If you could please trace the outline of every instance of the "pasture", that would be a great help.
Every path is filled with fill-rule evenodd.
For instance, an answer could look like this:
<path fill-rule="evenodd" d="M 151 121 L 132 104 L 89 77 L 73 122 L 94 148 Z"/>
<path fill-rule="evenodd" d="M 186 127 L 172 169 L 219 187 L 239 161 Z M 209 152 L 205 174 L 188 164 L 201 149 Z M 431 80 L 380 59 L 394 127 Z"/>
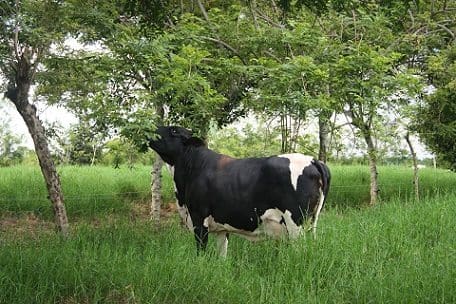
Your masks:
<path fill-rule="evenodd" d="M 51 209 L 38 168 L 16 167 L 0 169 L 0 303 L 280 303 L 415 303 L 419 302 L 440 303 L 456 302 L 456 174 L 442 170 L 426 169 L 420 171 L 422 201 L 416 202 L 413 198 L 412 169 L 404 167 L 380 167 L 380 204 L 368 208 L 368 168 L 359 166 L 331 166 L 333 181 L 325 210 L 320 218 L 317 241 L 309 235 L 293 243 L 265 242 L 254 244 L 234 236 L 230 238 L 230 249 L 226 261 L 216 256 L 214 240 L 210 238 L 208 253 L 197 257 L 193 235 L 180 228 L 175 213 L 158 229 L 154 229 L 147 219 L 147 203 L 149 195 L 150 168 L 144 167 L 114 169 L 103 167 L 63 167 L 59 168 L 72 232 L 69 240 L 62 240 L 53 233 Z M 173 201 L 173 186 L 168 173 L 164 171 L 164 201 Z"/>

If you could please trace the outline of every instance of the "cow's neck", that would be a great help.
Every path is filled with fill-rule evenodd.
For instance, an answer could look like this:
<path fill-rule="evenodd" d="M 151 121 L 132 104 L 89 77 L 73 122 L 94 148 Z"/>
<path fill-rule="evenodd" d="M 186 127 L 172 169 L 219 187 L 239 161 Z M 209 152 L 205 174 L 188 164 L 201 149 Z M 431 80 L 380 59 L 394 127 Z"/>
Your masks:
<path fill-rule="evenodd" d="M 184 151 L 179 159 L 176 163 L 175 167 L 176 173 L 182 174 L 189 178 L 196 175 L 200 174 L 204 170 L 211 169 L 213 165 L 214 160 L 215 152 L 205 147 L 188 147 Z"/>

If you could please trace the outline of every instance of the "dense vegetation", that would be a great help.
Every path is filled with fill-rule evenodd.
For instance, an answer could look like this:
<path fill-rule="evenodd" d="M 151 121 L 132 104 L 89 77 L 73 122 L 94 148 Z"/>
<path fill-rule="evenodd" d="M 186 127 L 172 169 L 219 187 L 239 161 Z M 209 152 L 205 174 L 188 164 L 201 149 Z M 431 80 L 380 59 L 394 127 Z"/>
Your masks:
<path fill-rule="evenodd" d="M 1 208 L 0 243 L 0 303 L 270 303 L 281 302 L 340 303 L 369 302 L 404 303 L 417 302 L 450 303 L 455 301 L 456 252 L 454 246 L 456 239 L 454 219 L 456 215 L 455 174 L 441 170 L 426 169 L 421 172 L 422 190 L 429 195 L 419 202 L 412 200 L 411 169 L 403 167 L 381 167 L 383 203 L 373 208 L 346 208 L 346 206 L 365 206 L 368 200 L 368 170 L 364 167 L 333 166 L 334 185 L 327 207 L 321 218 L 317 241 L 309 236 L 292 243 L 271 242 L 252 243 L 235 236 L 231 237 L 228 257 L 225 261 L 216 256 L 214 241 L 210 241 L 209 252 L 197 257 L 192 235 L 180 227 L 175 213 L 162 228 L 155 230 L 147 219 L 144 200 L 148 170 L 144 167 L 114 169 L 98 167 L 64 167 L 59 170 L 67 197 L 69 215 L 75 220 L 71 235 L 67 240 L 55 237 L 48 221 L 52 217 L 46 209 L 45 191 L 37 168 L 18 167 L 1 169 L 0 196 L 2 200 Z M 31 181 L 34 188 L 25 187 Z M 173 193 L 170 186 L 165 192 Z"/>

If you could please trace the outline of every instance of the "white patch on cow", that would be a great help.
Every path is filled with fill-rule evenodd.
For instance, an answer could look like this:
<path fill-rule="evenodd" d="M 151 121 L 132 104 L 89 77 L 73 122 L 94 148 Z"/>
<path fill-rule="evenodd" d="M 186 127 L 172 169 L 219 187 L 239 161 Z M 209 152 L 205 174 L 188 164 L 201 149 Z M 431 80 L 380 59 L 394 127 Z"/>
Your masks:
<path fill-rule="evenodd" d="M 277 156 L 280 157 L 289 159 L 290 163 L 289 165 L 291 182 L 295 190 L 297 189 L 297 185 L 299 176 L 302 175 L 304 168 L 312 164 L 313 157 L 297 153 L 293 153 L 291 154 L 284 154 Z"/>
<path fill-rule="evenodd" d="M 226 259 L 228 246 L 228 241 L 227 234 L 225 233 L 217 233 L 216 236 L 217 244 L 217 248 L 220 256 Z"/>
<path fill-rule="evenodd" d="M 325 198 L 323 192 L 321 188 L 320 189 L 320 196 L 318 204 L 316 208 L 316 210 L 313 223 L 312 224 L 312 230 L 314 238 L 316 238 L 316 233 L 318 218 L 322 208 L 324 199 Z"/>
<path fill-rule="evenodd" d="M 259 231 L 250 231 L 239 229 L 236 228 L 228 224 L 224 224 L 216 222 L 212 215 L 210 215 L 204 219 L 203 224 L 208 230 L 209 232 L 222 233 L 234 233 L 246 238 L 252 241 L 256 241 L 260 239 L 260 235 Z"/>
<path fill-rule="evenodd" d="M 267 237 L 278 239 L 283 237 L 287 237 L 294 239 L 302 234 L 302 227 L 299 226 L 292 220 L 290 211 L 281 212 L 278 208 L 273 209 L 267 209 L 264 214 L 260 216 L 262 222 L 258 228 L 253 231 L 238 229 L 228 224 L 217 223 L 211 215 L 204 219 L 203 225 L 208 228 L 208 232 L 214 232 L 218 234 L 223 233 L 234 233 L 252 241 L 258 241 L 266 238 Z"/>
<path fill-rule="evenodd" d="M 274 238 L 280 238 L 284 236 L 288 236 L 289 238 L 294 239 L 298 237 L 302 232 L 302 228 L 293 221 L 291 217 L 291 213 L 288 209 L 284 213 L 277 208 L 273 209 L 267 209 L 265 213 L 260 217 L 263 222 L 259 229 L 262 229 L 267 236 Z"/>

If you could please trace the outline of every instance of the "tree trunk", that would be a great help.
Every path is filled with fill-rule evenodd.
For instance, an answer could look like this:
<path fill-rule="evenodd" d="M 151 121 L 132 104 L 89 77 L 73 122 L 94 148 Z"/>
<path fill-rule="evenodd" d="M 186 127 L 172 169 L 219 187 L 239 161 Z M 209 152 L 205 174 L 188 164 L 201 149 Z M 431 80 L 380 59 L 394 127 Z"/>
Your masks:
<path fill-rule="evenodd" d="M 69 230 L 69 226 L 62 193 L 61 188 L 60 180 L 50 153 L 44 127 L 37 114 L 35 106 L 28 102 L 28 95 L 30 84 L 24 84 L 12 89 L 10 88 L 6 95 L 15 105 L 18 111 L 24 120 L 31 135 L 33 140 L 35 149 L 43 176 L 45 180 L 49 196 L 53 206 L 56 225 L 58 229 L 64 237 L 68 236 Z"/>
<path fill-rule="evenodd" d="M 327 155 L 329 143 L 330 126 L 330 122 L 331 112 L 329 111 L 322 111 L 319 116 L 319 160 L 325 162 L 326 164 L 327 160 Z"/>
<path fill-rule="evenodd" d="M 92 152 L 91 165 L 89 166 L 94 166 L 96 157 L 97 148 L 95 144 L 93 144 L 92 147 Z"/>
<path fill-rule="evenodd" d="M 157 228 L 160 224 L 160 213 L 162 201 L 161 197 L 162 179 L 161 173 L 163 165 L 163 161 L 159 155 L 155 152 L 155 159 L 154 163 L 152 167 L 151 176 L 151 193 L 150 216 L 151 220 L 152 220 Z M 157 105 L 157 110 L 158 122 L 159 124 L 163 123 L 164 118 L 165 114 L 164 107 L 163 105 Z"/>
<path fill-rule="evenodd" d="M 377 159 L 377 152 L 373 142 L 373 140 L 369 130 L 364 132 L 364 136 L 368 149 L 368 153 L 370 172 L 370 205 L 372 206 L 377 203 L 379 188 L 378 190 L 378 182 Z"/>
<path fill-rule="evenodd" d="M 157 153 L 152 169 L 151 174 L 151 191 L 152 195 L 151 200 L 150 217 L 157 227 L 159 226 L 160 222 L 160 213 L 162 200 L 161 197 L 162 178 L 161 173 L 163 165 L 163 161 Z"/>
<path fill-rule="evenodd" d="M 419 185 L 418 166 L 417 161 L 416 154 L 410 140 L 409 136 L 409 132 L 408 131 L 405 137 L 405 138 L 409 147 L 412 157 L 413 163 L 414 177 L 413 181 L 415 190 L 415 195 L 417 202 L 419 199 Z"/>

